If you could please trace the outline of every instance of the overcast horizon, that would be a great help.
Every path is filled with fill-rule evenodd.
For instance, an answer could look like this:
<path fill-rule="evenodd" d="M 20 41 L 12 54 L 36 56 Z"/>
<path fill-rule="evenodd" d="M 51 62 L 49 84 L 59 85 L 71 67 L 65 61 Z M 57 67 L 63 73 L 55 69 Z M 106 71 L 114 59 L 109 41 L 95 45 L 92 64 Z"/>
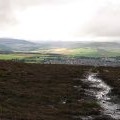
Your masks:
<path fill-rule="evenodd" d="M 118 0 L 0 0 L 0 38 L 9 38 L 22 39 L 32 41 L 87 41 L 102 41 L 100 42 L 107 41 L 115 41 L 120 42 L 120 1 Z"/>

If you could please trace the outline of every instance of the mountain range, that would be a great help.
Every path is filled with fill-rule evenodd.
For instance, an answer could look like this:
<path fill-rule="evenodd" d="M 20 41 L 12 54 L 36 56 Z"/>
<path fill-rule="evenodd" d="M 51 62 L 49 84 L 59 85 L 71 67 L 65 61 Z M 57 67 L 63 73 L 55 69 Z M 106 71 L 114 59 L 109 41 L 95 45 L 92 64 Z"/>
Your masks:
<path fill-rule="evenodd" d="M 56 41 L 43 42 L 43 41 L 38 43 L 26 41 L 26 40 L 13 39 L 5 38 L 0 38 L 0 51 L 11 51 L 16 52 L 20 51 L 24 52 L 25 51 L 29 52 L 32 51 L 36 51 L 41 49 L 45 50 L 44 49 L 66 48 L 72 49 L 81 48 L 89 48 L 103 50 L 108 50 L 106 51 L 112 50 L 116 50 L 120 52 L 120 43 L 118 42 L 84 42 L 74 41 L 76 42 L 71 41 L 67 42 L 68 41 L 63 42 L 65 41 L 58 41 L 54 42 Z"/>

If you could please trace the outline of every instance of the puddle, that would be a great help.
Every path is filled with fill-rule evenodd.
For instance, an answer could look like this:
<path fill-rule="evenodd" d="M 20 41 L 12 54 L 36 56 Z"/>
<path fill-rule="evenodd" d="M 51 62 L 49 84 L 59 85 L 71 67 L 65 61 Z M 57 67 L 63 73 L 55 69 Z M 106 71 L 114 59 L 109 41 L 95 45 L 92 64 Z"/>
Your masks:
<path fill-rule="evenodd" d="M 117 120 L 120 120 L 120 106 L 118 102 L 118 104 L 113 102 L 112 98 L 113 99 L 112 95 L 110 95 L 111 89 L 113 89 L 109 86 L 102 80 L 96 77 L 97 74 L 95 73 L 90 73 L 85 81 L 90 83 L 90 91 L 92 92 L 93 96 L 95 96 L 101 106 L 104 110 L 103 114 L 106 115 L 108 115 Z"/>

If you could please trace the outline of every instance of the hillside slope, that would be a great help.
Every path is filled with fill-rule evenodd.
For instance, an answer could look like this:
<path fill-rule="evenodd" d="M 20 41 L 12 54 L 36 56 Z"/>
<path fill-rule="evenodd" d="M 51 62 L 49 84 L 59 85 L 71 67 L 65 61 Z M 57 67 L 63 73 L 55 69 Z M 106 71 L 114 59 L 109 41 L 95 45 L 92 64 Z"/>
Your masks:
<path fill-rule="evenodd" d="M 74 117 L 93 115 L 100 115 L 100 107 L 96 101 L 88 95 L 85 94 L 85 92 L 84 88 L 88 86 L 83 83 L 78 78 L 82 79 L 83 75 L 89 68 L 89 67 L 65 65 L 50 65 L 30 64 L 26 64 L 10 62 L 4 62 L 0 61 L 0 110 L 0 118 L 3 120 L 8 120 L 6 119 L 13 120 L 75 120 Z M 78 86 L 78 83 L 81 87 L 80 90 L 76 90 L 75 86 Z"/>
<path fill-rule="evenodd" d="M 49 53 L 56 54 L 62 54 L 76 56 L 96 57 L 111 57 L 120 56 L 120 43 L 118 42 L 86 42 L 74 41 L 76 42 L 70 41 L 51 41 L 47 42 L 44 41 L 39 43 L 35 43 L 23 40 L 14 39 L 0 38 L 0 51 L 5 51 L 22 52 L 31 52 L 42 53 L 42 54 L 46 53 L 51 54 Z"/>
<path fill-rule="evenodd" d="M 0 50 L 3 51 L 30 51 L 38 48 L 38 45 L 35 43 L 23 40 L 14 39 L 0 38 Z"/>

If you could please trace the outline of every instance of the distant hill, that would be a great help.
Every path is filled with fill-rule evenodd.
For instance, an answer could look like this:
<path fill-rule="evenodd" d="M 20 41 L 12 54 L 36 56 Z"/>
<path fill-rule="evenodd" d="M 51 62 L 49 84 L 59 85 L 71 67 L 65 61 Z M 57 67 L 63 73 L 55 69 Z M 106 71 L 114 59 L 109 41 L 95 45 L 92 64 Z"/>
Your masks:
<path fill-rule="evenodd" d="M 78 41 L 48 41 L 50 42 L 44 41 L 46 42 L 39 42 L 39 44 L 40 44 L 42 49 L 46 49 L 49 48 L 47 49 L 54 48 L 90 48 L 105 49 L 120 49 L 120 42 L 86 42 L 82 41 L 84 42 Z"/>
<path fill-rule="evenodd" d="M 40 46 L 35 43 L 23 40 L 13 39 L 4 38 L 0 38 L 0 51 L 31 51 L 36 49 L 39 48 L 39 47 Z"/>
<path fill-rule="evenodd" d="M 0 44 L 0 51 L 11 51 L 11 48 L 10 48 L 5 45 Z"/>
<path fill-rule="evenodd" d="M 73 42 L 73 41 L 66 42 L 60 41 L 55 42 L 51 41 L 53 42 L 42 42 L 39 44 L 43 47 L 41 47 L 37 50 L 35 50 L 36 52 L 45 53 L 52 53 L 61 54 L 77 56 L 95 57 L 111 57 L 120 56 L 120 42 L 83 42 L 77 41 Z"/>
<path fill-rule="evenodd" d="M 24 40 L 13 39 L 5 38 L 0 38 L 0 51 L 4 51 L 11 52 L 9 51 L 16 52 L 31 52 L 29 51 L 44 53 L 48 53 L 65 54 L 65 53 L 68 54 L 91 56 L 120 56 L 120 42 L 90 42 L 68 41 L 54 41 L 44 42 L 44 41 L 37 43 L 31 42 Z"/>

